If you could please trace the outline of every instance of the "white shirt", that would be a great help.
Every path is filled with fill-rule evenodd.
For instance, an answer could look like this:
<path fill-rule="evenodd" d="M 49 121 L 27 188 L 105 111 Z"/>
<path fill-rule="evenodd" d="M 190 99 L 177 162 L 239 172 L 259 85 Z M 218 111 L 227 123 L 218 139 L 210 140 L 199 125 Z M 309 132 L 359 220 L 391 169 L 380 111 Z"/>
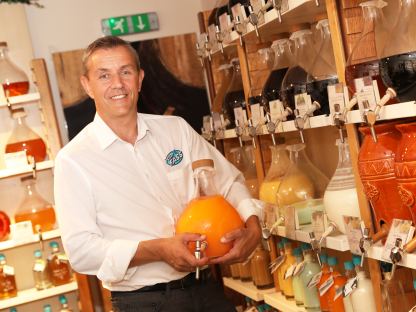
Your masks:
<path fill-rule="evenodd" d="M 194 184 L 191 166 L 192 161 L 209 157 L 214 160 L 216 172 L 215 181 L 219 192 L 227 198 L 239 212 L 244 222 L 251 215 L 256 214 L 255 207 L 240 172 L 198 134 L 180 117 L 138 114 L 138 136 L 134 145 L 121 140 L 97 114 L 94 121 L 88 125 L 68 144 L 57 154 L 55 168 L 55 202 L 64 248 L 74 269 L 81 273 L 95 275 L 102 280 L 105 287 L 115 291 L 135 290 L 145 286 L 177 279 L 183 277 L 187 273 L 179 272 L 165 262 L 154 262 L 130 268 L 128 266 L 136 251 L 140 241 L 174 236 L 175 221 L 194 194 Z M 174 160 L 170 157 L 173 153 L 177 156 Z"/>

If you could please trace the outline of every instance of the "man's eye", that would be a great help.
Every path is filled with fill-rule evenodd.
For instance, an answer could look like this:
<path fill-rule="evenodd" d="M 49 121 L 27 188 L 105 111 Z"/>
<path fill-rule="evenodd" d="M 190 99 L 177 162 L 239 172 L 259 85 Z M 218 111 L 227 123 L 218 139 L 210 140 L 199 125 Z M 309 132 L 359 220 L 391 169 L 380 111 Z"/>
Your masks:
<path fill-rule="evenodd" d="M 99 77 L 99 79 L 104 80 L 105 80 L 109 78 L 109 74 L 100 74 Z"/>
<path fill-rule="evenodd" d="M 131 71 L 129 70 L 124 70 L 123 72 L 122 70 L 122 75 L 130 75 L 131 73 Z"/>

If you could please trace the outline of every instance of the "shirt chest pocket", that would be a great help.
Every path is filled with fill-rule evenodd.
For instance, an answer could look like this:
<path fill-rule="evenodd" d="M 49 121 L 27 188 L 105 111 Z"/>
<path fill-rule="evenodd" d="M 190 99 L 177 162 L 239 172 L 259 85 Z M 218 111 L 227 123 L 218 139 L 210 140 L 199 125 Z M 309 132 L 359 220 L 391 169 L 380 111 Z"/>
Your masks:
<path fill-rule="evenodd" d="M 192 170 L 190 170 L 189 166 L 183 166 L 185 167 L 168 172 L 167 175 L 168 180 L 171 187 L 172 193 L 177 199 L 180 202 L 182 210 L 192 198 L 195 190 L 194 181 L 193 177 Z"/>

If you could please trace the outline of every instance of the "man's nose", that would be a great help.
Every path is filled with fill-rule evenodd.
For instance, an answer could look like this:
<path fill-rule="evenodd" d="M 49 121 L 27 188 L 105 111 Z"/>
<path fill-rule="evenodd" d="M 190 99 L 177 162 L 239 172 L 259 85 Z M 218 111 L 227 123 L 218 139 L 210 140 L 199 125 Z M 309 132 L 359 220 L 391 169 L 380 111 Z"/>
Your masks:
<path fill-rule="evenodd" d="M 123 81 L 120 74 L 116 74 L 112 76 L 112 86 L 116 88 L 119 87 L 121 87 L 123 85 Z"/>

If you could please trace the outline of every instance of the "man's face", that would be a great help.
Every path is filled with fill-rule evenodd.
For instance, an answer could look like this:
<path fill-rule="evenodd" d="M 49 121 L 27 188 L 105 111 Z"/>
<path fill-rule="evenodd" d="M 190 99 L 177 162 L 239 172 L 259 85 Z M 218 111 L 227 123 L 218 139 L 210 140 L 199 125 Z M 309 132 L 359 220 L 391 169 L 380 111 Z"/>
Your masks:
<path fill-rule="evenodd" d="M 126 47 L 121 46 L 113 48 L 96 50 L 91 56 L 87 64 L 88 71 L 87 76 L 81 76 L 81 82 L 86 92 L 95 102 L 97 111 L 102 118 L 108 120 L 126 117 L 135 115 L 137 111 L 137 101 L 144 74 L 142 70 L 138 71 L 134 57 Z"/>

